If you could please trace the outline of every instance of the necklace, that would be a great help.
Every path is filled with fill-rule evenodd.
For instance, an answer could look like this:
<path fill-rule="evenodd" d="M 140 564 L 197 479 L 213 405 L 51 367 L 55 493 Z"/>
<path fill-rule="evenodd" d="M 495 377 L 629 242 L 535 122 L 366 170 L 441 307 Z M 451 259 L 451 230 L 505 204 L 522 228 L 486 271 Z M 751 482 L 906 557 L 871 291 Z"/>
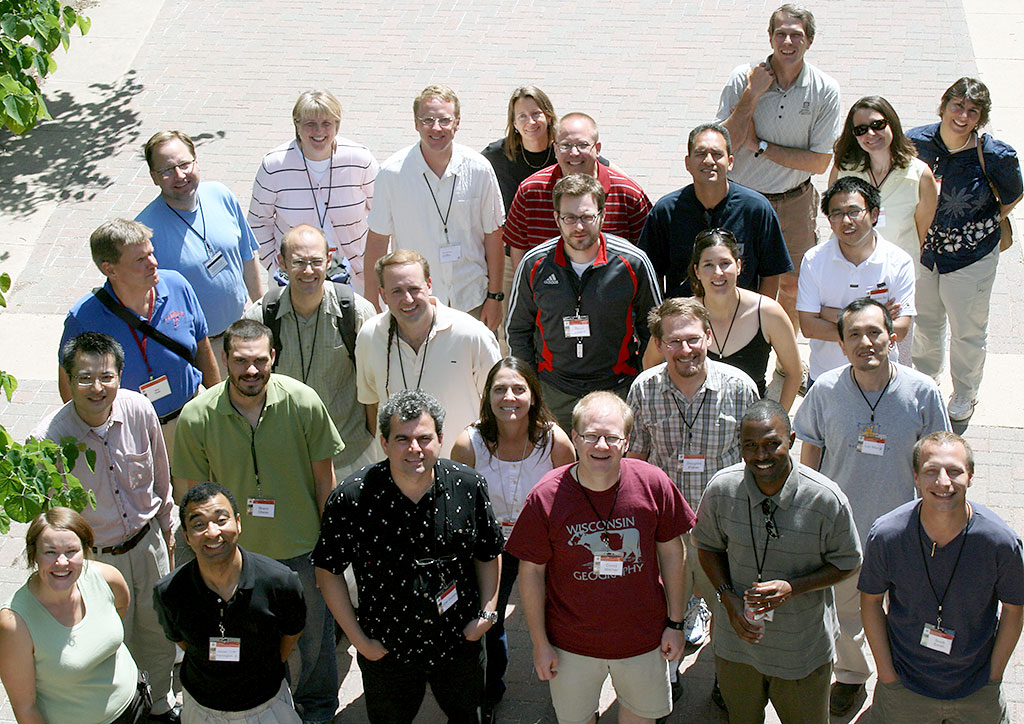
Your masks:
<path fill-rule="evenodd" d="M 871 169 L 870 162 L 868 170 L 871 180 L 876 189 L 880 189 L 880 187 L 884 184 L 888 177 L 891 173 L 893 166 L 890 158 L 889 166 L 882 178 L 881 182 L 877 181 L 876 177 L 873 170 Z"/>
<path fill-rule="evenodd" d="M 527 166 L 532 169 L 540 169 L 551 165 L 550 159 L 551 155 L 550 147 L 547 151 L 540 151 L 536 152 L 530 151 L 523 145 L 521 149 L 522 151 L 523 159 Z M 544 155 L 539 165 L 533 165 L 530 161 L 529 154 L 540 155 L 542 152 Z"/>
<path fill-rule="evenodd" d="M 959 148 L 949 150 L 949 154 L 954 154 L 959 152 L 965 149 L 970 143 L 973 138 L 973 131 L 968 134 L 967 140 Z"/>

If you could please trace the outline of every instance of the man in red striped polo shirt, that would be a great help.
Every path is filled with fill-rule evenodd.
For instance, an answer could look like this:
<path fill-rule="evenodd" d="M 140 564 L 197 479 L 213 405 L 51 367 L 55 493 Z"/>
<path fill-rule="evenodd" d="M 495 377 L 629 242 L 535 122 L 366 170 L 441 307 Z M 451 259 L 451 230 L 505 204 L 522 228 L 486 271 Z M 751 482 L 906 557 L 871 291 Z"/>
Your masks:
<path fill-rule="evenodd" d="M 638 184 L 624 174 L 597 162 L 601 148 L 597 125 L 593 118 L 583 113 L 570 113 L 562 118 L 557 127 L 554 147 L 557 163 L 533 174 L 521 183 L 509 210 L 504 229 L 504 241 L 511 247 L 511 264 L 516 268 L 526 252 L 541 243 L 558 236 L 560 232 L 553 216 L 552 193 L 555 184 L 564 176 L 576 173 L 593 176 L 600 182 L 606 197 L 603 221 L 603 230 L 634 243 L 638 240 L 651 205 L 647 196 Z"/>

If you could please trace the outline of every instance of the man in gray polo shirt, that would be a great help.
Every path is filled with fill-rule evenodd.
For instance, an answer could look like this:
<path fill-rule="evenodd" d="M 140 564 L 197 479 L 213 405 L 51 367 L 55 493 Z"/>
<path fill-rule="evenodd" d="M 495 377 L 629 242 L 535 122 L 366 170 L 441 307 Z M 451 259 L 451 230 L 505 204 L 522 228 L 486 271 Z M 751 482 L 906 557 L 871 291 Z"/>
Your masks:
<path fill-rule="evenodd" d="M 852 574 L 861 564 L 861 548 L 847 498 L 834 482 L 791 459 L 790 449 L 796 437 L 785 409 L 773 400 L 761 400 L 748 407 L 739 425 L 742 463 L 723 469 L 711 479 L 701 501 L 694 530 L 700 563 L 716 591 L 716 629 L 712 641 L 720 690 L 733 722 L 763 721 L 764 708 L 770 699 L 782 723 L 827 722 L 830 683 L 838 625 L 831 586 Z"/>
<path fill-rule="evenodd" d="M 779 299 L 798 331 L 799 323 L 795 309 L 798 275 L 803 254 L 816 244 L 816 221 L 817 193 L 809 182 L 812 175 L 825 173 L 829 166 L 833 144 L 840 131 L 840 100 L 838 82 L 803 60 L 814 39 L 815 23 L 813 14 L 805 8 L 787 3 L 772 13 L 768 28 L 772 52 L 760 65 L 743 64 L 734 69 L 722 93 L 716 118 L 729 130 L 735 151 L 734 165 L 729 179 L 764 194 L 776 210 L 794 269 L 780 279 Z"/>

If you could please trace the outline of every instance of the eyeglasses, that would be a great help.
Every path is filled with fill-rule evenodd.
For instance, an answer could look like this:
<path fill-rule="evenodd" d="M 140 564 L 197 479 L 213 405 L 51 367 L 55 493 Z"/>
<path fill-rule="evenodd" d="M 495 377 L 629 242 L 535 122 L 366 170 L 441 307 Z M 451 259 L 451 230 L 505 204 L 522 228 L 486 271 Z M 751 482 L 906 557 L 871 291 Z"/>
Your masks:
<path fill-rule="evenodd" d="M 172 176 L 176 170 L 188 174 L 195 162 L 194 157 L 193 159 L 169 166 L 162 169 L 158 169 L 156 173 L 163 178 L 168 178 Z"/>
<path fill-rule="evenodd" d="M 98 377 L 94 377 L 90 375 L 76 375 L 74 379 L 76 384 L 80 387 L 89 388 L 93 386 L 98 379 L 103 387 L 110 387 L 118 381 L 118 376 L 113 373 L 104 373 Z"/>
<path fill-rule="evenodd" d="M 781 537 L 776 523 L 774 517 L 775 508 L 768 499 L 764 499 L 761 504 L 762 512 L 764 516 L 763 520 L 768 538 L 773 539 L 777 539 Z"/>
<path fill-rule="evenodd" d="M 579 142 L 575 143 L 567 142 L 556 143 L 558 149 L 564 153 L 570 153 L 574 148 L 581 153 L 584 153 L 595 144 L 588 142 Z"/>
<path fill-rule="evenodd" d="M 827 217 L 831 223 L 840 223 L 844 218 L 848 218 L 852 221 L 857 221 L 867 210 L 863 208 L 856 207 L 843 211 L 838 211 L 830 212 Z"/>
<path fill-rule="evenodd" d="M 515 122 L 520 123 L 525 123 L 529 121 L 533 121 L 538 122 L 544 118 L 545 118 L 545 112 L 538 110 L 528 114 L 522 113 L 515 116 Z"/>
<path fill-rule="evenodd" d="M 435 124 L 439 125 L 442 129 L 447 129 L 454 123 L 455 119 L 451 117 L 420 117 L 416 120 L 425 128 L 432 128 Z"/>
<path fill-rule="evenodd" d="M 696 336 L 684 339 L 675 339 L 665 340 L 662 342 L 662 346 L 670 351 L 676 351 L 683 345 L 684 341 L 688 347 L 692 349 L 700 346 L 705 341 L 706 337 L 699 337 Z"/>
<path fill-rule="evenodd" d="M 321 269 L 325 266 L 326 260 L 322 258 L 304 259 L 297 258 L 289 260 L 289 268 L 294 271 L 302 271 L 308 266 L 312 267 L 315 271 Z"/>
<path fill-rule="evenodd" d="M 595 222 L 600 215 L 600 211 L 598 214 L 571 215 L 572 214 L 562 215 L 558 217 L 561 222 L 569 226 L 575 226 L 581 221 L 586 227 Z"/>
<path fill-rule="evenodd" d="M 625 442 L 627 438 L 608 434 L 602 435 L 591 433 L 584 433 L 579 436 L 589 445 L 595 445 L 603 438 L 605 442 L 609 447 L 613 447 L 621 443 Z"/>
<path fill-rule="evenodd" d="M 880 131 L 886 128 L 889 122 L 884 118 L 879 118 L 867 124 L 853 126 L 852 131 L 853 135 L 859 137 L 865 135 L 869 129 L 876 132 Z"/>

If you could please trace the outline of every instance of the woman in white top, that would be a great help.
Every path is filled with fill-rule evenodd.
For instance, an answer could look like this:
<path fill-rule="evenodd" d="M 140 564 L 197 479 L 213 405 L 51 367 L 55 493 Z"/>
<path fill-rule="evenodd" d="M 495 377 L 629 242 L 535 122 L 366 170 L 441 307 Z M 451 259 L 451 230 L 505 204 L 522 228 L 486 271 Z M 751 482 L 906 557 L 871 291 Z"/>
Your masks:
<path fill-rule="evenodd" d="M 555 422 L 554 417 L 543 401 L 540 383 L 531 367 L 516 357 L 505 357 L 496 363 L 488 373 L 481 402 L 480 419 L 461 433 L 452 450 L 451 459 L 474 468 L 486 478 L 494 513 L 507 539 L 529 492 L 540 479 L 554 468 L 573 463 L 575 452 L 569 437 Z M 503 552 L 498 606 L 499 620 L 485 635 L 487 658 L 486 685 L 484 702 L 485 720 L 489 721 L 505 690 L 503 677 L 508 664 L 507 640 L 504 629 L 504 614 L 518 570 L 519 560 Z"/>
<path fill-rule="evenodd" d="M 900 247 L 919 264 L 922 246 L 936 211 L 938 200 L 938 186 L 930 167 L 919 159 L 913 143 L 904 135 L 899 117 L 889 102 L 881 96 L 866 96 L 853 104 L 847 116 L 842 134 L 834 145 L 835 162 L 829 178 L 830 187 L 840 176 L 857 176 L 877 187 L 881 196 L 881 206 L 876 229 L 881 237 Z M 912 327 L 904 341 L 898 345 L 900 364 L 912 365 L 910 350 L 914 332 Z"/>

